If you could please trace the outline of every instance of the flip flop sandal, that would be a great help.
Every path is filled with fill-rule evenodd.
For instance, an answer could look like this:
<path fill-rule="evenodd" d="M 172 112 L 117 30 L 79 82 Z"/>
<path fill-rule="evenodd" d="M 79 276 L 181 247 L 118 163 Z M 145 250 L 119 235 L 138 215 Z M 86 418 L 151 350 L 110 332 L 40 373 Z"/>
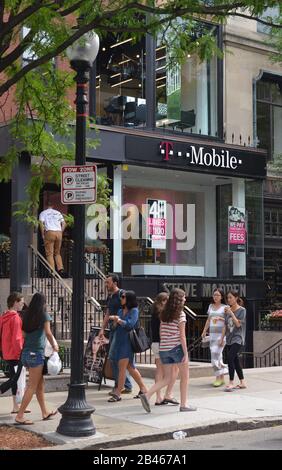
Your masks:
<path fill-rule="evenodd" d="M 168 404 L 167 403 L 164 399 L 163 401 L 159 403 L 157 402 L 155 402 L 155 406 L 160 406 Z"/>
<path fill-rule="evenodd" d="M 236 390 L 242 389 L 246 389 L 248 387 L 244 386 L 237 385 L 233 388 Z"/>
<path fill-rule="evenodd" d="M 15 420 L 14 424 L 17 425 L 32 425 L 35 423 L 30 420 L 19 421 Z"/>
<path fill-rule="evenodd" d="M 24 413 L 31 413 L 31 410 L 25 410 Z M 18 411 L 12 411 L 11 414 L 18 414 Z"/>
<path fill-rule="evenodd" d="M 179 405 L 179 402 L 174 398 L 170 399 L 166 399 L 166 398 L 162 401 L 164 402 L 163 404 Z"/>
<path fill-rule="evenodd" d="M 139 390 L 138 394 L 133 397 L 135 399 L 139 399 L 140 397 L 141 394 L 142 396 L 142 392 L 140 391 Z"/>
<path fill-rule="evenodd" d="M 54 411 L 50 413 L 44 418 L 41 419 L 44 421 L 48 420 L 50 419 L 57 414 L 57 410 L 55 411 Z"/>
<path fill-rule="evenodd" d="M 113 395 L 108 401 L 108 402 L 112 403 L 121 401 L 123 399 L 117 395 Z"/>

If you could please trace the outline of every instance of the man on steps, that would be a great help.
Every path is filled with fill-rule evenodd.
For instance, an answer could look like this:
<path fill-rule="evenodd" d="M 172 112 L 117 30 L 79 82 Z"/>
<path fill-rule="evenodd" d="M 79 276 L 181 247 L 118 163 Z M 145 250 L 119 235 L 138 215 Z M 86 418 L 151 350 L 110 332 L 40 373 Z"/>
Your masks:
<path fill-rule="evenodd" d="M 62 278 L 68 277 L 64 270 L 61 255 L 60 253 L 62 241 L 62 235 L 64 231 L 66 226 L 63 215 L 57 210 L 53 209 L 53 205 L 51 201 L 48 201 L 48 208 L 40 213 L 39 217 L 40 227 L 41 233 L 45 248 L 46 258 L 51 267 L 55 270 L 55 262 L 56 264 L 57 270 Z"/>

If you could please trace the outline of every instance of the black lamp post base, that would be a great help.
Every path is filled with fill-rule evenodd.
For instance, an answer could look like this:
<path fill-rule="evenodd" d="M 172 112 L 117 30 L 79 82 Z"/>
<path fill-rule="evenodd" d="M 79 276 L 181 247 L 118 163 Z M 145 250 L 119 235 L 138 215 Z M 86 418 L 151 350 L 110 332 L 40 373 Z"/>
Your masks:
<path fill-rule="evenodd" d="M 95 408 L 91 406 L 86 402 L 85 391 L 85 384 L 71 384 L 69 387 L 69 392 L 67 400 L 58 410 L 62 415 L 57 431 L 60 434 L 73 437 L 85 437 L 95 435 L 96 431 L 95 427 L 92 421 L 91 415 L 95 410 Z"/>

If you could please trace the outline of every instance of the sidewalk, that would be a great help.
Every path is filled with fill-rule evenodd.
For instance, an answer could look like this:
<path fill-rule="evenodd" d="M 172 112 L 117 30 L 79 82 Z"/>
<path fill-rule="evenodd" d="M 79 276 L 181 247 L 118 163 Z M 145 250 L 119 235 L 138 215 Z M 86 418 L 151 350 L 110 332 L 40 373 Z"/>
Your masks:
<path fill-rule="evenodd" d="M 112 404 L 107 402 L 109 387 L 103 387 L 98 393 L 97 386 L 90 385 L 87 391 L 87 399 L 89 403 L 94 405 L 96 409 L 93 418 L 97 431 L 95 437 L 75 439 L 59 435 L 55 432 L 60 419 L 60 415 L 49 421 L 42 421 L 36 400 L 32 401 L 31 406 L 32 414 L 28 416 L 36 423 L 32 426 L 23 426 L 23 429 L 30 430 L 41 434 L 49 440 L 59 445 L 51 449 L 111 448 L 132 443 L 151 442 L 170 438 L 173 431 L 183 429 L 190 435 L 212 434 L 212 433 L 282 424 L 282 367 L 251 369 L 245 371 L 246 381 L 248 386 L 247 390 L 238 390 L 228 393 L 224 392 L 223 388 L 216 389 L 211 386 L 212 377 L 196 378 L 190 380 L 190 403 L 198 407 L 198 411 L 189 413 L 178 413 L 178 407 L 168 405 L 155 408 L 152 398 L 152 414 L 145 414 L 139 400 L 135 399 L 130 395 L 124 395 L 121 402 Z M 11 397 L 0 397 L 0 424 L 12 424 L 15 416 L 10 414 L 11 404 Z M 52 410 L 65 402 L 67 396 L 66 392 L 52 392 L 45 395 L 48 405 Z M 153 380 L 147 379 L 146 384 L 152 384 Z M 178 392 L 174 396 L 179 397 Z"/>

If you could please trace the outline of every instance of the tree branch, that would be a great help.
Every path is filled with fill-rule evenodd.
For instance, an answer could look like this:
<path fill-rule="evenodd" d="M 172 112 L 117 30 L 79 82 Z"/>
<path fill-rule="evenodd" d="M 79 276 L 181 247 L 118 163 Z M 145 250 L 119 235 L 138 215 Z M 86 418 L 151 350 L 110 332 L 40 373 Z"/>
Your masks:
<path fill-rule="evenodd" d="M 12 16 L 10 16 L 7 22 L 4 22 L 0 32 L 0 41 L 12 30 L 17 26 L 24 22 L 25 20 L 38 11 L 43 7 L 47 8 L 52 6 L 55 5 L 54 2 L 49 3 L 45 3 L 44 0 L 34 0 L 34 4 L 21 11 L 21 12 L 16 15 Z"/>
<path fill-rule="evenodd" d="M 30 45 L 31 44 L 31 40 L 34 36 L 34 33 L 31 29 L 29 32 L 13 51 L 6 56 L 2 58 L 0 58 L 0 72 L 4 70 L 5 70 L 6 67 L 10 65 L 17 60 Z"/>

